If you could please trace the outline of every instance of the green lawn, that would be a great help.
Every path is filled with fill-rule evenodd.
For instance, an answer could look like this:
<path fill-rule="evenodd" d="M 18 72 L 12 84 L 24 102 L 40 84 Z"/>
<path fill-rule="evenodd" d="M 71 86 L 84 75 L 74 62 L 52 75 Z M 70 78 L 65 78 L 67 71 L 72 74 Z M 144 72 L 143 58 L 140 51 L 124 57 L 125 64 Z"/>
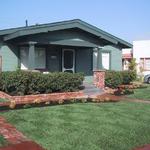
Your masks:
<path fill-rule="evenodd" d="M 5 102 L 9 100 L 0 98 L 0 102 Z"/>
<path fill-rule="evenodd" d="M 128 102 L 119 102 L 117 103 L 98 103 L 100 104 L 92 103 L 80 103 L 76 104 L 60 105 L 47 107 L 26 109 L 14 110 L 7 112 L 2 112 L 1 115 L 5 116 L 8 120 L 10 122 L 16 126 L 18 130 L 22 131 L 28 138 L 34 140 L 48 150 L 129 150 L 137 146 L 145 144 L 150 143 L 150 105 L 148 104 Z"/>
<path fill-rule="evenodd" d="M 147 88 L 140 89 L 136 89 L 134 90 L 134 94 L 129 95 L 128 97 L 131 98 L 137 99 L 150 100 L 150 85 L 147 85 Z"/>
<path fill-rule="evenodd" d="M 3 136 L 0 135 L 0 147 L 2 147 L 6 145 L 7 143 L 5 139 L 4 140 Z"/>

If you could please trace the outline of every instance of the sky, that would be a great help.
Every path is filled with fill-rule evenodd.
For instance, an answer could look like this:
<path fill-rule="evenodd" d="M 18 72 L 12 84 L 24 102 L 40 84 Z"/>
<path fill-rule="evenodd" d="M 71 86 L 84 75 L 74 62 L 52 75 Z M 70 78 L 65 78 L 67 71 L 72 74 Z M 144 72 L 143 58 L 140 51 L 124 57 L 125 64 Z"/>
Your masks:
<path fill-rule="evenodd" d="M 48 23 L 66 20 L 76 19 L 80 19 L 98 27 L 99 28 L 112 34 L 127 41 L 132 43 L 132 41 L 139 40 L 145 40 L 150 39 L 150 0 L 0 0 L 0 30 L 7 28 L 17 27 L 25 25 L 25 20 L 28 20 L 29 25 L 33 25 L 37 23 L 41 24 L 44 23 Z"/>

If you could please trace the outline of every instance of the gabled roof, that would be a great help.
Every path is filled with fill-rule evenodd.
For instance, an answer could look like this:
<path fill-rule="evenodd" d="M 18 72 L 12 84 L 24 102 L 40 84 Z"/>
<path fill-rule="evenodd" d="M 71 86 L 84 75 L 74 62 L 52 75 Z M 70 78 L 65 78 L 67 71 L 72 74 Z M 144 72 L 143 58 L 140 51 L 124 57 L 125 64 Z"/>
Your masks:
<path fill-rule="evenodd" d="M 83 21 L 78 19 L 74 19 L 76 20 L 72 20 L 66 21 L 58 22 L 46 24 L 37 25 L 24 27 L 15 28 L 3 30 L 0 30 L 0 36 L 2 36 L 4 37 L 4 41 L 6 41 L 19 37 L 27 35 L 35 34 L 40 33 L 45 33 L 47 32 L 61 30 L 74 28 L 78 28 L 85 31 L 90 33 L 98 37 L 98 38 L 106 40 L 110 42 L 110 43 L 122 45 L 120 46 L 124 48 L 129 48 L 133 45 L 121 39 L 106 32 L 98 28 Z"/>

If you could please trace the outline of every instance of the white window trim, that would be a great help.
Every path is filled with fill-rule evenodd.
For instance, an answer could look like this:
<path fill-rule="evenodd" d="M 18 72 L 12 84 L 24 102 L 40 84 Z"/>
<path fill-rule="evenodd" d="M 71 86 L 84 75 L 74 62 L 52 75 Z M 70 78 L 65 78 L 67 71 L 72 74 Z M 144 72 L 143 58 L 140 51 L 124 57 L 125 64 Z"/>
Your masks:
<path fill-rule="evenodd" d="M 109 64 L 108 69 L 105 68 L 103 69 L 110 70 L 111 66 L 111 62 L 110 64 L 111 59 L 110 56 L 111 58 L 111 53 L 106 51 L 107 52 L 103 51 L 101 53 L 102 65 L 103 68 L 103 54 L 109 54 L 109 62 L 108 66 Z"/>

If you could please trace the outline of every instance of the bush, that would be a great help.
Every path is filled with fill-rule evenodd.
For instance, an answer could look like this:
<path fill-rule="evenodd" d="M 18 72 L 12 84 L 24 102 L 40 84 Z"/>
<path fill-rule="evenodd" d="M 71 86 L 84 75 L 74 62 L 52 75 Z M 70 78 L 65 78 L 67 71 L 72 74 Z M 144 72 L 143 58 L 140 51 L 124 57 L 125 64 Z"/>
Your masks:
<path fill-rule="evenodd" d="M 105 86 L 112 88 L 117 88 L 121 83 L 122 85 L 122 77 L 120 73 L 121 72 L 115 71 L 106 71 L 105 80 Z"/>
<path fill-rule="evenodd" d="M 136 72 L 134 71 L 122 71 L 120 72 L 123 80 L 122 79 L 122 84 L 130 84 L 132 81 L 136 80 Z"/>
<path fill-rule="evenodd" d="M 32 72 L 20 71 L 16 71 L 12 72 L 4 72 L 0 73 L 0 90 L 1 90 L 11 95 L 20 95 L 37 94 L 42 93 L 61 92 L 68 92 L 75 91 L 79 90 L 84 78 L 84 75 L 81 73 L 74 73 L 76 74 L 68 73 L 61 73 L 63 72 L 57 73 L 53 73 L 45 74 Z"/>
<path fill-rule="evenodd" d="M 106 71 L 105 81 L 105 85 L 108 87 L 113 88 L 117 88 L 119 85 L 124 84 L 129 84 L 133 81 L 136 80 L 136 72 L 134 71 Z"/>

